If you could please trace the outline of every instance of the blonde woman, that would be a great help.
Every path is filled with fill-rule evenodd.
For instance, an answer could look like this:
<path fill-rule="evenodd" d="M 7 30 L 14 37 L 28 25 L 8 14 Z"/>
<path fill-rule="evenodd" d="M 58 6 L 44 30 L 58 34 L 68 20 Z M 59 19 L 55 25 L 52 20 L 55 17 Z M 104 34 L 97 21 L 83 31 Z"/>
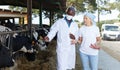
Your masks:
<path fill-rule="evenodd" d="M 90 13 L 86 13 L 84 16 L 84 25 L 80 28 L 79 33 L 79 41 L 77 41 L 81 44 L 79 49 L 80 53 L 80 55 L 82 62 L 83 66 L 83 70 L 98 70 L 98 54 L 100 47 L 98 45 L 100 42 L 100 34 L 99 29 L 96 25 L 95 20 L 94 22 L 95 16 L 94 15 Z"/>

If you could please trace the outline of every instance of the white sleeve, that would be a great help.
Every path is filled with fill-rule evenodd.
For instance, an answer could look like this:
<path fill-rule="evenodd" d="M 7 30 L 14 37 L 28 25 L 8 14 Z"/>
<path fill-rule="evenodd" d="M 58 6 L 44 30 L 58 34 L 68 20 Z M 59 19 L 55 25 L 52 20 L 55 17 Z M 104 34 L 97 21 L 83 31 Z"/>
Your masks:
<path fill-rule="evenodd" d="M 100 31 L 98 27 L 97 26 L 96 33 L 96 37 L 100 37 Z"/>
<path fill-rule="evenodd" d="M 82 37 L 82 28 L 80 28 L 78 33 L 79 37 Z"/>
<path fill-rule="evenodd" d="M 76 40 L 78 40 L 79 34 L 79 29 L 77 25 L 76 30 L 75 34 L 76 32 L 75 36 Z"/>
<path fill-rule="evenodd" d="M 58 31 L 59 27 L 59 21 L 57 21 L 51 26 L 50 31 L 47 36 L 49 37 L 49 41 L 51 41 L 55 36 Z"/>

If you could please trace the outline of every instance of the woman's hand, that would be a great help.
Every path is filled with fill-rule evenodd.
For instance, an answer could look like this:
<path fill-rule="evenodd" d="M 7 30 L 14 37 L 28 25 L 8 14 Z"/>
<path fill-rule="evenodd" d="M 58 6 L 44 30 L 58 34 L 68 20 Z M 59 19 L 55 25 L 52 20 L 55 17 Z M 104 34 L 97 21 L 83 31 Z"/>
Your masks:
<path fill-rule="evenodd" d="M 80 44 L 82 43 L 82 37 L 79 37 L 77 43 Z"/>
<path fill-rule="evenodd" d="M 90 46 L 91 48 L 99 50 L 100 49 L 100 45 L 99 47 L 95 42 L 95 44 L 91 44 Z"/>
<path fill-rule="evenodd" d="M 71 42 L 71 44 L 76 44 L 78 42 L 76 40 L 72 39 Z"/>
<path fill-rule="evenodd" d="M 71 44 L 76 44 L 78 42 L 74 39 L 72 39 L 71 42 Z"/>

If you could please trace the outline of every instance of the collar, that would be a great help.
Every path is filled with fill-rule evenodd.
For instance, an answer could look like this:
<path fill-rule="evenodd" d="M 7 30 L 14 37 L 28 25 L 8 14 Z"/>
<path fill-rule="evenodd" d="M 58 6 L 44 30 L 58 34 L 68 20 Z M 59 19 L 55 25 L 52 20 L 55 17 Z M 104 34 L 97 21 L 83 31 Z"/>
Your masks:
<path fill-rule="evenodd" d="M 64 19 L 65 20 L 71 23 L 72 22 L 73 22 L 72 18 L 71 20 L 68 20 L 65 16 Z"/>
<path fill-rule="evenodd" d="M 70 26 L 73 21 L 72 19 L 70 20 L 68 20 L 65 16 L 64 21 L 65 19 L 68 25 L 69 28 Z"/>

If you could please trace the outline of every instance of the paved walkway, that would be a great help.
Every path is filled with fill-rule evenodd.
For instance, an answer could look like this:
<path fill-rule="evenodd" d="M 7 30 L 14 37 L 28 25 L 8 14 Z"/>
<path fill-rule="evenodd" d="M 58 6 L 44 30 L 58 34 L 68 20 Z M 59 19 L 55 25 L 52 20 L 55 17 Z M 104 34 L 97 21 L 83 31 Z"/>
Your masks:
<path fill-rule="evenodd" d="M 106 51 L 100 50 L 99 61 L 99 69 L 102 70 L 120 70 L 120 62 L 105 52 Z"/>

